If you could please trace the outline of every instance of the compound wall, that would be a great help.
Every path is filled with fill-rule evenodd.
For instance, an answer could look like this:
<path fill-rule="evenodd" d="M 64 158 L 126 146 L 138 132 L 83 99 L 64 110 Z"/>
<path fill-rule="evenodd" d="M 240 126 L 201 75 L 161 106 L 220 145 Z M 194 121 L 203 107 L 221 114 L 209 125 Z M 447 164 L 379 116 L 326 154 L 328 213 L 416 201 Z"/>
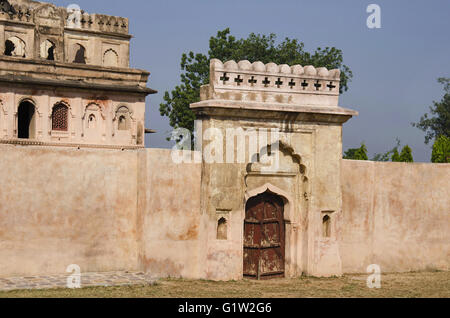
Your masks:
<path fill-rule="evenodd" d="M 199 222 L 200 186 L 200 165 L 177 165 L 172 162 L 169 150 L 147 149 L 139 151 L 123 151 L 98 149 L 84 150 L 0 145 L 0 277 L 64 273 L 69 265 L 78 264 L 83 272 L 133 270 L 145 270 L 158 276 L 189 276 L 198 277 L 197 267 L 201 265 L 197 258 L 199 245 L 198 238 L 201 231 Z"/>
<path fill-rule="evenodd" d="M 208 217 L 201 214 L 201 164 L 174 164 L 169 150 L 149 149 L 137 151 L 123 151 L 98 149 L 84 150 L 0 145 L 0 277 L 53 274 L 64 273 L 69 265 L 78 264 L 84 272 L 134 270 L 145 271 L 157 277 L 205 278 L 209 275 L 205 267 L 208 236 Z M 338 217 L 336 229 L 343 269 L 347 273 L 364 272 L 369 264 L 379 264 L 384 272 L 397 272 L 423 270 L 448 270 L 450 262 L 450 165 L 382 163 L 343 160 L 342 164 L 343 210 Z"/>
<path fill-rule="evenodd" d="M 339 221 L 339 231 L 340 251 L 344 272 L 365 272 L 368 265 L 379 264 L 384 272 L 397 272 L 427 270 L 449 270 L 450 264 L 450 164 L 383 163 L 342 160 L 343 211 Z"/>

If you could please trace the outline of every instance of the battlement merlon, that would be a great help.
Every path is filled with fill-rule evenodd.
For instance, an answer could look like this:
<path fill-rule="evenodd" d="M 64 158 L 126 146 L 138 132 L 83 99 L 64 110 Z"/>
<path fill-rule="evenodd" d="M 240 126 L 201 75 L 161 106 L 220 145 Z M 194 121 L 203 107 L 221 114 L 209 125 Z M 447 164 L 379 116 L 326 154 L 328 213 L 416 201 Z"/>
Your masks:
<path fill-rule="evenodd" d="M 298 65 L 290 66 L 285 64 L 279 65 L 272 63 L 265 64 L 259 61 L 252 63 L 246 60 L 240 61 L 230 61 L 223 63 L 217 59 L 212 59 L 210 63 L 210 83 L 201 87 L 200 102 L 191 105 L 191 109 L 201 112 L 206 109 L 217 108 L 258 110 L 286 112 L 316 113 L 341 115 L 350 118 L 359 112 L 339 107 L 340 83 L 340 77 L 341 73 L 339 69 L 329 70 L 323 67 L 305 66 Z"/>

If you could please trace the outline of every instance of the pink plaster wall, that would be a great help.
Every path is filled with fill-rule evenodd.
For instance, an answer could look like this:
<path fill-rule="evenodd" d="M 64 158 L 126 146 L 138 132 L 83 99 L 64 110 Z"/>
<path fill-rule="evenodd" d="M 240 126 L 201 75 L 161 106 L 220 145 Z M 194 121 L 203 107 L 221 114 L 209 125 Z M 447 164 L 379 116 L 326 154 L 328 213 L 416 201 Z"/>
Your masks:
<path fill-rule="evenodd" d="M 383 163 L 342 160 L 343 211 L 339 220 L 340 230 L 339 234 L 340 250 L 344 272 L 365 272 L 368 265 L 379 264 L 384 272 L 396 272 L 426 270 L 448 270 L 450 262 L 450 164 Z"/>
<path fill-rule="evenodd" d="M 68 265 L 78 264 L 83 272 L 137 269 L 137 243 L 136 220 L 137 185 L 137 152 L 133 151 L 57 149 L 53 148 L 9 146 L 0 145 L 0 276 L 28 275 L 65 273 Z"/>
<path fill-rule="evenodd" d="M 64 273 L 69 264 L 79 264 L 83 272 L 126 270 L 144 270 L 157 277 L 207 278 L 206 262 L 209 218 L 201 213 L 201 164 L 173 164 L 170 150 L 146 149 L 135 151 L 65 149 L 0 145 L 0 277 Z M 448 270 L 450 261 L 450 165 L 383 163 L 343 160 L 342 167 L 343 210 L 338 219 L 337 234 L 344 273 L 364 272 L 369 264 L 380 264 L 384 272 L 390 272 L 435 269 Z"/>
<path fill-rule="evenodd" d="M 159 277 L 170 277 L 201 278 L 205 264 L 202 260 L 206 246 L 206 235 L 200 210 L 201 164 L 177 164 L 173 162 L 170 150 L 162 149 L 146 149 L 145 162 L 141 165 L 146 167 L 147 172 L 143 177 L 140 187 L 140 192 L 145 195 L 139 213 L 143 228 L 141 235 L 139 262 L 142 269 L 152 275 Z"/>

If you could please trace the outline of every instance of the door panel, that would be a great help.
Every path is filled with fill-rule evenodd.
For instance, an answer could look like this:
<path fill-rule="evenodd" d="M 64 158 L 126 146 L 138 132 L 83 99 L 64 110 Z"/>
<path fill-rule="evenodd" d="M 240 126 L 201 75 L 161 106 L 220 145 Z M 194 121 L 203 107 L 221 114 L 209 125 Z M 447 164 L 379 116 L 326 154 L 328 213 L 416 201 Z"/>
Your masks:
<path fill-rule="evenodd" d="M 285 233 L 284 210 L 284 204 L 281 198 L 267 192 L 249 200 L 246 207 L 246 217 L 244 225 L 244 276 L 257 279 L 265 279 L 275 277 L 284 277 L 285 267 Z"/>

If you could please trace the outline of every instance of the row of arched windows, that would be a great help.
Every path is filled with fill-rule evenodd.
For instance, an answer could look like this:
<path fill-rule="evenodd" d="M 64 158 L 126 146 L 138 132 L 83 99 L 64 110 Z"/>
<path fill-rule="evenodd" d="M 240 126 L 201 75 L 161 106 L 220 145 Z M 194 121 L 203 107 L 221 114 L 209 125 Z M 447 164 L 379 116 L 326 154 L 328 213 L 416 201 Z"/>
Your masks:
<path fill-rule="evenodd" d="M 26 45 L 25 41 L 16 36 L 12 36 L 5 41 L 5 46 L 4 55 L 8 56 L 12 56 L 26 58 Z M 56 60 L 56 45 L 51 41 L 47 39 L 41 43 L 40 50 L 40 55 L 42 59 L 50 60 L 52 61 Z M 72 63 L 87 64 L 86 49 L 83 45 L 77 43 L 72 46 L 73 54 L 73 58 Z M 112 49 L 107 49 L 103 54 L 103 65 L 110 67 L 119 67 L 119 60 L 118 55 L 116 51 Z"/>
<path fill-rule="evenodd" d="M 26 100 L 19 105 L 17 116 L 18 120 L 18 138 L 23 139 L 33 139 L 35 136 L 35 132 L 36 122 L 35 124 L 36 111 L 35 106 L 30 101 Z M 63 103 L 58 103 L 53 108 L 51 116 L 51 122 L 52 130 L 55 131 L 66 132 L 69 128 L 69 107 Z M 117 130 L 129 130 L 130 126 L 128 118 L 129 115 L 127 107 L 123 106 L 116 111 L 117 125 Z M 96 128 L 97 119 L 93 113 L 88 116 L 87 128 Z"/>

